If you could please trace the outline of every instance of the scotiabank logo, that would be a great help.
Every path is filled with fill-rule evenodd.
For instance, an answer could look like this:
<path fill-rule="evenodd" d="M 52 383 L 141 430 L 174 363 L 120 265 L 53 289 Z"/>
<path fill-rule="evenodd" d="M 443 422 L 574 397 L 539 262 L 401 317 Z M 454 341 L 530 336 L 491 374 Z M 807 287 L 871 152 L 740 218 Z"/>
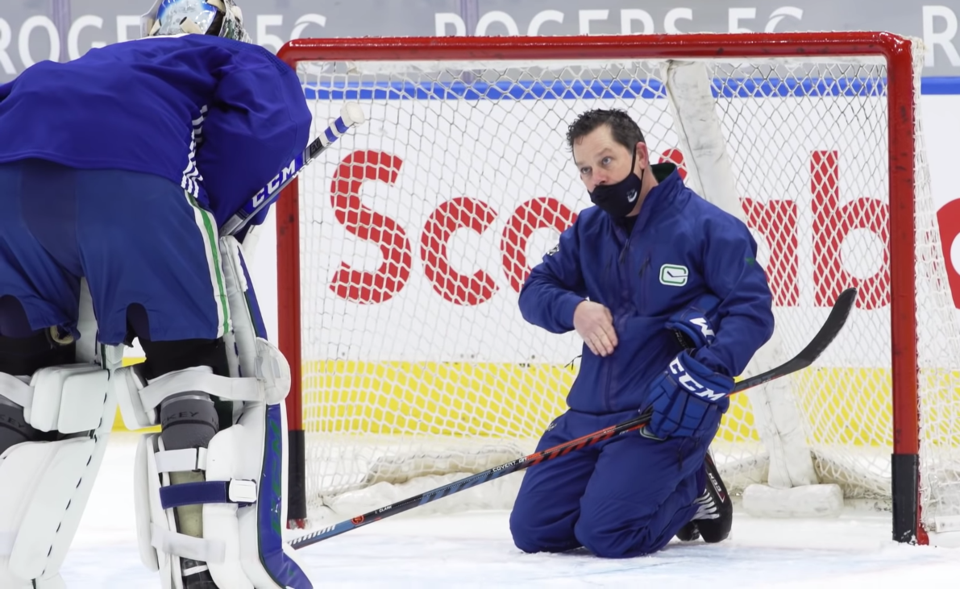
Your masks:
<path fill-rule="evenodd" d="M 409 280 L 415 251 L 423 263 L 425 275 L 441 298 L 458 305 L 475 306 L 491 299 L 499 290 L 496 279 L 483 269 L 468 275 L 455 270 L 448 259 L 448 245 L 453 233 L 464 228 L 481 234 L 488 230 L 501 213 L 509 215 L 498 239 L 503 273 L 510 288 L 518 293 L 534 261 L 526 258 L 528 240 L 537 229 L 550 228 L 561 232 L 575 221 L 577 214 L 552 196 L 533 197 L 510 211 L 497 211 L 490 203 L 464 196 L 449 199 L 432 212 L 421 229 L 417 248 L 403 224 L 362 204 L 360 194 L 362 183 L 372 181 L 395 184 L 404 163 L 398 156 L 375 150 L 359 150 L 348 155 L 339 165 L 331 185 L 331 200 L 337 221 L 354 237 L 375 243 L 381 251 L 381 261 L 376 271 L 360 271 L 342 261 L 331 280 L 330 288 L 342 298 L 366 305 L 386 302 L 402 291 Z M 812 195 L 812 227 L 800 227 L 800 204 L 791 200 L 757 200 L 745 197 L 742 202 L 748 225 L 757 231 L 769 245 L 770 257 L 765 266 L 777 306 L 799 306 L 801 281 L 813 281 L 816 306 L 830 307 L 843 289 L 855 285 L 861 290 L 856 304 L 863 309 L 877 309 L 890 304 L 890 269 L 889 248 L 881 248 L 882 261 L 873 276 L 855 276 L 844 266 L 842 244 L 853 230 L 866 230 L 876 235 L 880 243 L 887 243 L 890 208 L 886 203 L 866 195 L 841 200 L 839 189 L 840 172 L 837 151 L 814 151 L 810 157 L 810 188 Z M 940 209 L 939 218 L 945 258 L 949 260 L 950 246 L 960 232 L 960 199 Z M 800 260 L 800 235 L 813 232 L 813 260 Z M 947 270 L 956 305 L 960 308 L 960 276 L 948 261 Z M 663 156 L 682 165 L 683 157 L 677 150 L 668 150 Z M 801 269 L 812 269 L 812 276 L 801 275 Z"/>
<path fill-rule="evenodd" d="M 378 244 L 383 259 L 375 272 L 357 271 L 344 262 L 333 276 L 330 287 L 341 298 L 361 303 L 380 303 L 391 299 L 403 289 L 410 277 L 414 249 L 406 228 L 396 221 L 363 205 L 359 195 L 362 182 L 377 181 L 394 184 L 401 170 L 402 161 L 399 157 L 375 150 L 351 152 L 339 165 L 331 186 L 331 200 L 337 220 L 355 237 Z M 495 278 L 480 269 L 472 274 L 461 274 L 451 266 L 447 253 L 447 245 L 455 230 L 466 229 L 481 233 L 487 230 L 500 213 L 490 205 L 475 198 L 459 197 L 444 202 L 427 219 L 420 235 L 419 252 L 427 277 L 436 292 L 446 300 L 459 305 L 475 306 L 492 298 L 498 290 Z M 527 242 L 535 230 L 547 227 L 561 232 L 575 221 L 576 214 L 556 199 L 543 197 L 526 201 L 512 212 L 500 240 L 503 271 L 511 287 L 518 292 L 529 270 L 526 254 Z"/>

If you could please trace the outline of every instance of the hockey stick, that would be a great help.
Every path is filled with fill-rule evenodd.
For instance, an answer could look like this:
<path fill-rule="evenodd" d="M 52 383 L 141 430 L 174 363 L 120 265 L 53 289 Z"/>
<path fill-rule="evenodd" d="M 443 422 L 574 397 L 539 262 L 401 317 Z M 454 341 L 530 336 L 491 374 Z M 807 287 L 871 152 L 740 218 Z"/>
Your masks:
<path fill-rule="evenodd" d="M 647 424 L 652 413 L 649 409 L 636 417 L 621 423 L 553 447 L 521 458 L 412 497 L 294 539 L 290 545 L 296 550 L 368 524 L 400 513 L 511 473 L 516 472 L 625 433 L 641 428 Z M 736 384 L 731 394 L 749 389 L 809 367 L 832 342 L 844 326 L 857 296 L 857 288 L 849 288 L 840 294 L 824 324 L 808 345 L 793 358 L 780 366 L 758 375 L 743 380 Z"/>
<path fill-rule="evenodd" d="M 281 191 L 310 163 L 322 153 L 341 136 L 352 128 L 365 122 L 364 112 L 357 103 L 346 103 L 341 110 L 341 116 L 331 123 L 323 133 L 309 144 L 303 152 L 299 154 L 275 177 L 221 227 L 219 235 L 234 235 L 244 227 L 249 219 L 276 201 Z"/>

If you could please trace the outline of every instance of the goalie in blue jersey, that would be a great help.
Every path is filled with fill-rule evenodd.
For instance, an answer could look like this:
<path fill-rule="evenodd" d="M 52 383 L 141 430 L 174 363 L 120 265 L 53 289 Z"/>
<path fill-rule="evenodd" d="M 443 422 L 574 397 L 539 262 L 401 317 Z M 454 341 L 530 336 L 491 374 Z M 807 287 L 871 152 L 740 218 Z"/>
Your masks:
<path fill-rule="evenodd" d="M 732 525 L 732 505 L 708 450 L 737 377 L 773 332 L 772 298 L 764 271 L 755 261 L 757 247 L 745 224 L 686 188 L 674 164 L 652 164 L 639 126 L 622 110 L 594 110 L 583 113 L 569 127 L 567 138 L 578 172 L 595 206 L 582 211 L 572 226 L 562 233 L 558 244 L 532 271 L 520 292 L 519 307 L 526 320 L 556 334 L 575 330 L 584 341 L 580 371 L 567 396 L 568 410 L 549 425 L 538 445 L 537 452 L 630 419 L 640 411 L 653 411 L 649 426 L 540 464 L 526 472 L 509 520 L 515 544 L 525 552 L 559 552 L 583 546 L 600 557 L 623 558 L 660 551 L 675 535 L 683 540 L 723 541 Z"/>
<path fill-rule="evenodd" d="M 217 228 L 307 146 L 312 117 L 296 73 L 270 52 L 250 42 L 234 0 L 158 0 L 143 19 L 143 38 L 95 49 L 69 63 L 40 62 L 0 89 L 0 478 L 4 505 L 0 505 L 0 549 L 0 587 L 60 587 L 60 568 L 78 526 L 104 452 L 118 403 L 128 429 L 161 428 L 140 438 L 133 475 L 140 557 L 161 575 L 161 587 L 218 588 L 312 587 L 281 535 L 286 519 L 285 397 L 290 387 L 289 366 L 277 348 L 267 341 L 241 245 L 247 233 L 221 237 Z M 122 367 L 123 348 L 138 337 L 147 360 L 136 367 Z M 251 224 L 263 223 L 265 209 Z"/>

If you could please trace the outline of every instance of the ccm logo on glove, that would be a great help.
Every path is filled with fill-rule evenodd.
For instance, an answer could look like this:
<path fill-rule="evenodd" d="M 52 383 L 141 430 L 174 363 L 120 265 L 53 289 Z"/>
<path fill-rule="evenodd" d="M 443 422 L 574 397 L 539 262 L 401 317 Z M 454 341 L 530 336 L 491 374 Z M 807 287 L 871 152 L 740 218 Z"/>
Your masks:
<path fill-rule="evenodd" d="M 732 391 L 734 384 L 733 379 L 714 372 L 700 363 L 685 351 L 671 361 L 658 379 L 652 383 L 646 406 L 653 408 L 647 429 L 656 437 L 662 439 L 672 436 L 701 436 L 715 430 L 721 416 L 729 406 L 728 394 Z"/>
<path fill-rule="evenodd" d="M 710 388 L 703 385 L 692 377 L 685 369 L 678 358 L 673 359 L 669 366 L 671 373 L 676 376 L 676 381 L 689 391 L 699 397 L 704 398 L 712 402 L 719 401 L 728 394 L 725 392 L 717 392 Z M 711 336 L 713 331 L 710 331 Z"/>

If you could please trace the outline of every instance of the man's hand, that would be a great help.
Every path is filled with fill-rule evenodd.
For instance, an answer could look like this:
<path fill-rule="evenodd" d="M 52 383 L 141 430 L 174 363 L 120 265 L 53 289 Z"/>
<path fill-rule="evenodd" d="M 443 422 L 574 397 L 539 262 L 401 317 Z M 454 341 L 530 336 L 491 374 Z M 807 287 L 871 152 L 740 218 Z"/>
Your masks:
<path fill-rule="evenodd" d="M 609 310 L 601 304 L 589 301 L 583 301 L 575 308 L 573 320 L 574 326 L 577 332 L 593 353 L 602 357 L 612 354 L 618 343 L 617 335 L 613 326 L 612 316 Z"/>
<path fill-rule="evenodd" d="M 661 439 L 673 436 L 701 436 L 717 426 L 721 416 L 729 407 L 729 395 L 734 387 L 734 379 L 712 371 L 690 356 L 687 351 L 682 351 L 669 365 L 663 374 L 652 383 L 646 406 L 640 408 L 641 413 L 648 406 L 652 406 L 653 412 L 647 428 L 650 433 Z"/>

